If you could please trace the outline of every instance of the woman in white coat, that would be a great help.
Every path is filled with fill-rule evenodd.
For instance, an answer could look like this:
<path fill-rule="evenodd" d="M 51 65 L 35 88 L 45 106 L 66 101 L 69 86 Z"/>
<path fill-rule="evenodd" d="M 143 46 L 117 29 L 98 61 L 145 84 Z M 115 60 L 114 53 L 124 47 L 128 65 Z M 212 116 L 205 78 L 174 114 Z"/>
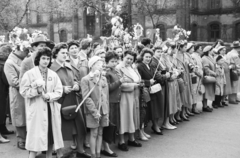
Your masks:
<path fill-rule="evenodd" d="M 38 151 L 47 151 L 46 158 L 52 157 L 52 149 L 56 150 L 61 148 L 64 146 L 63 141 L 61 129 L 61 118 L 60 111 L 61 105 L 57 101 L 62 95 L 63 89 L 62 84 L 57 74 L 53 71 L 49 69 L 51 62 L 51 50 L 48 48 L 44 48 L 39 50 L 34 61 L 35 67 L 25 73 L 21 81 L 20 87 L 20 91 L 21 95 L 25 98 L 26 108 L 27 132 L 26 144 L 26 148 L 29 152 L 29 158 L 35 158 Z"/>

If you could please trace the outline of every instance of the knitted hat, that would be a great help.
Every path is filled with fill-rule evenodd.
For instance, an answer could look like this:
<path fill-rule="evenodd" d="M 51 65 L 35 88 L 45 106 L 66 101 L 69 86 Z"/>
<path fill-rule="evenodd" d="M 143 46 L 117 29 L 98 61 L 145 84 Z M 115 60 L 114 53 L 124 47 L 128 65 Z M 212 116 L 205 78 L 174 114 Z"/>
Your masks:
<path fill-rule="evenodd" d="M 98 56 L 92 56 L 94 57 L 90 58 L 88 64 L 89 68 L 93 68 L 92 67 L 97 61 L 101 61 L 102 59 Z"/>

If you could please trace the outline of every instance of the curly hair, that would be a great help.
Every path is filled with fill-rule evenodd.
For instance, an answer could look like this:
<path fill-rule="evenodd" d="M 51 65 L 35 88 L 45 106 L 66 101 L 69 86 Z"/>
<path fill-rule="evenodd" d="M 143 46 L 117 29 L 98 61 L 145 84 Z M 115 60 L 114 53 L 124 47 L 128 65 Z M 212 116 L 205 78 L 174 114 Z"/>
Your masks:
<path fill-rule="evenodd" d="M 118 54 L 114 51 L 109 51 L 106 53 L 105 60 L 107 64 L 111 59 L 117 59 L 118 61 L 119 57 Z"/>
<path fill-rule="evenodd" d="M 148 55 L 149 53 L 152 57 L 154 54 L 152 50 L 148 48 L 144 48 L 141 52 L 139 56 L 139 60 L 138 58 L 139 62 L 142 62 L 143 60 L 144 55 L 148 53 Z"/>
<path fill-rule="evenodd" d="M 68 47 L 67 43 L 60 43 L 58 44 L 54 47 L 52 51 L 53 59 L 56 59 L 57 55 L 61 49 L 67 49 Z"/>
<path fill-rule="evenodd" d="M 43 47 L 45 48 L 40 48 L 38 51 L 34 61 L 35 66 L 39 66 L 39 63 L 42 56 L 45 56 L 50 57 L 50 61 L 47 67 L 49 67 L 47 68 L 51 67 L 52 61 L 51 63 L 52 59 L 52 56 L 51 49 L 47 47 Z"/>

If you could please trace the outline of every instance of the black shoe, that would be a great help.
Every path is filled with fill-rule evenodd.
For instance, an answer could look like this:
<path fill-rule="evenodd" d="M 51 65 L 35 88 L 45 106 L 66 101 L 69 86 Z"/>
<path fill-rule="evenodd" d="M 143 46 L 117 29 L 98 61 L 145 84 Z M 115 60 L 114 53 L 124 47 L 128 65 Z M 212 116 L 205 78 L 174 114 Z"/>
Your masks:
<path fill-rule="evenodd" d="M 207 107 L 204 107 L 202 108 L 203 112 L 212 112 L 212 110 L 211 109 Z"/>
<path fill-rule="evenodd" d="M 118 144 L 118 148 L 123 151 L 128 151 L 128 148 L 126 144 L 124 143 L 122 144 Z"/>
<path fill-rule="evenodd" d="M 156 131 L 153 126 L 151 128 L 155 134 L 159 135 L 163 135 L 163 133 L 161 132 Z M 160 127 L 160 129 L 161 129 L 161 128 Z"/>
<path fill-rule="evenodd" d="M 211 111 L 213 111 L 213 108 L 210 108 L 208 105 L 207 108 Z"/>
<path fill-rule="evenodd" d="M 224 106 L 228 106 L 229 105 L 225 102 L 222 102 L 223 107 Z"/>
<path fill-rule="evenodd" d="M 86 148 L 90 148 L 90 145 L 88 144 L 83 143 L 85 144 L 83 145 L 85 149 Z"/>
<path fill-rule="evenodd" d="M 109 157 L 117 157 L 119 156 L 115 153 L 114 152 L 111 154 L 108 152 L 104 150 L 102 150 L 101 153 L 102 154 Z"/>
<path fill-rule="evenodd" d="M 25 145 L 25 143 L 23 142 L 18 142 L 17 145 L 18 148 L 24 150 L 26 150 Z"/>
<path fill-rule="evenodd" d="M 91 158 L 91 155 L 87 153 L 86 152 L 82 153 L 77 152 L 76 155 L 77 158 Z"/>
<path fill-rule="evenodd" d="M 56 150 L 55 152 L 54 150 L 52 153 L 53 156 L 56 156 L 57 154 Z M 42 151 L 42 154 L 46 155 L 46 151 Z"/>
<path fill-rule="evenodd" d="M 212 107 L 216 109 L 218 109 L 218 105 L 214 104 L 212 104 Z"/>
<path fill-rule="evenodd" d="M 137 140 L 131 141 L 128 140 L 128 146 L 138 147 L 142 147 L 142 144 L 136 141 Z"/>
<path fill-rule="evenodd" d="M 0 133 L 4 135 L 9 135 L 14 134 L 14 131 L 10 131 L 7 129 L 5 129 L 0 132 Z"/>

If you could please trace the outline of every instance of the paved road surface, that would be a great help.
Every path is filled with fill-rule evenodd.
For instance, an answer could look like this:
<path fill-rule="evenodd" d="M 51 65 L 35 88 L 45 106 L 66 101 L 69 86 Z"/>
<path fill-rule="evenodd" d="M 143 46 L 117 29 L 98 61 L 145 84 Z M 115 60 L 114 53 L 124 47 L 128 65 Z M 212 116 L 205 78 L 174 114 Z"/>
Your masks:
<path fill-rule="evenodd" d="M 215 110 L 213 113 L 203 113 L 197 116 L 191 117 L 191 121 L 182 123 L 179 125 L 177 130 L 165 130 L 163 136 L 159 136 L 152 134 L 150 128 L 146 131 L 152 135 L 152 139 L 147 142 L 142 142 L 143 146 L 142 148 L 132 148 L 131 146 L 129 152 L 122 152 L 117 149 L 116 145 L 113 145 L 112 148 L 119 156 L 119 158 L 240 158 L 240 105 L 231 105 L 227 107 Z M 20 150 L 16 148 L 16 139 L 13 135 L 8 137 L 12 143 L 4 144 L 0 144 L 0 158 L 27 158 L 27 151 Z"/>

